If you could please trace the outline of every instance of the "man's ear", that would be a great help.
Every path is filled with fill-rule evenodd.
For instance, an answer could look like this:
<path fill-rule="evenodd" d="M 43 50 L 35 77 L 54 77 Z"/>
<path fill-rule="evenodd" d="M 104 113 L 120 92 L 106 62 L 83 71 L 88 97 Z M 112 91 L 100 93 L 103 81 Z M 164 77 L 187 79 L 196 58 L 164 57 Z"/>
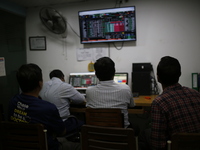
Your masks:
<path fill-rule="evenodd" d="M 63 76 L 61 79 L 60 77 L 61 81 L 65 82 L 65 80 Z"/>
<path fill-rule="evenodd" d="M 39 81 L 39 86 L 41 90 L 43 86 L 43 81 Z"/>
<path fill-rule="evenodd" d="M 157 79 L 160 84 L 161 82 L 159 76 L 157 74 Z"/>

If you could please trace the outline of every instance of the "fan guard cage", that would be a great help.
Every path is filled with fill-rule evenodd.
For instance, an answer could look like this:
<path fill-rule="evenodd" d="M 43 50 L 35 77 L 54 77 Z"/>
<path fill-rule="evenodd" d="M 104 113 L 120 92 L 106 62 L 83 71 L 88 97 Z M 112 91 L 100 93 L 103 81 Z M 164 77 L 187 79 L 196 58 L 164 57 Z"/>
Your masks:
<path fill-rule="evenodd" d="M 43 24 L 52 32 L 56 34 L 61 34 L 65 32 L 66 28 L 66 22 L 62 15 L 56 10 L 52 8 L 48 7 L 45 7 L 40 10 L 40 18 Z"/>

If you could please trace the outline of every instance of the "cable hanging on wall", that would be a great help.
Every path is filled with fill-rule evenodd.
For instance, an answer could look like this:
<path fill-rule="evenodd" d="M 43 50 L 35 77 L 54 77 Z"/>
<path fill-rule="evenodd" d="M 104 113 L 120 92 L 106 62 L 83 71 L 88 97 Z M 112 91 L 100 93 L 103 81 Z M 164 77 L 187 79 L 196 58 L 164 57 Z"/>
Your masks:
<path fill-rule="evenodd" d="M 114 47 L 118 50 L 121 50 L 123 47 L 124 43 L 123 41 L 120 48 L 119 48 L 114 44 L 116 43 L 113 43 Z"/>

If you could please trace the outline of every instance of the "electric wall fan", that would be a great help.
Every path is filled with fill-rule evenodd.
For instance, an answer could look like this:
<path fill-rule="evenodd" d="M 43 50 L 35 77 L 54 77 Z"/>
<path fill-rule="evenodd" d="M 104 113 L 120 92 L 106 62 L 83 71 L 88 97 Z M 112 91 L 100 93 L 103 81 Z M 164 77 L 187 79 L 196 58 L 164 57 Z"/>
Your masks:
<path fill-rule="evenodd" d="M 43 24 L 52 32 L 56 34 L 63 34 L 66 30 L 67 27 L 66 22 L 63 16 L 56 10 L 52 8 L 48 7 L 45 7 L 41 9 L 39 14 L 40 16 L 40 18 Z"/>

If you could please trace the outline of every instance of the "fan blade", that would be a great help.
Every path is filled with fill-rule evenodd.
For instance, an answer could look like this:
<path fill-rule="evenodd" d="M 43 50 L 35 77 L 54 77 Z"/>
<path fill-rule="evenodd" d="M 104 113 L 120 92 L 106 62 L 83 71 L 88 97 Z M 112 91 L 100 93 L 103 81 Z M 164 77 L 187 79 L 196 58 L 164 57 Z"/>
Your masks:
<path fill-rule="evenodd" d="M 52 19 L 52 14 L 50 10 L 51 9 L 47 9 L 46 8 L 45 13 L 47 17 L 47 18 Z"/>
<path fill-rule="evenodd" d="M 64 32 L 66 28 L 62 23 L 63 22 L 54 22 L 53 25 L 52 29 L 56 32 L 59 33 L 63 33 Z"/>

